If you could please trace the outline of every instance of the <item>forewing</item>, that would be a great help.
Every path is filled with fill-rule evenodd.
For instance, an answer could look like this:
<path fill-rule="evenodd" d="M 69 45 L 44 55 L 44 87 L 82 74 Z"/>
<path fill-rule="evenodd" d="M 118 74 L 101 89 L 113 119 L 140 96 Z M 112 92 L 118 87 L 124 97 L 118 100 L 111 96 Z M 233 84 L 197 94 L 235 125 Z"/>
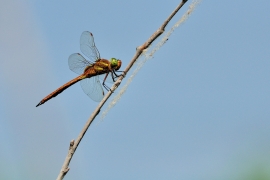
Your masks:
<path fill-rule="evenodd" d="M 94 40 L 93 34 L 92 33 L 88 31 L 84 31 L 81 36 L 80 41 L 80 48 L 84 55 L 85 54 L 90 60 L 90 61 L 94 62 L 99 59 L 100 59 L 100 55 L 98 50 L 95 45 Z"/>
<path fill-rule="evenodd" d="M 104 96 L 104 92 L 101 84 L 99 80 L 98 76 L 94 76 L 94 77 L 83 79 L 83 80 L 79 82 L 81 82 L 81 86 L 84 92 L 93 100 L 97 102 L 100 102 Z"/>
<path fill-rule="evenodd" d="M 91 66 L 93 64 L 91 63 L 85 59 L 82 55 L 78 53 L 73 53 L 75 54 L 71 54 L 68 59 L 69 69 L 78 74 L 82 74 L 87 66 Z"/>

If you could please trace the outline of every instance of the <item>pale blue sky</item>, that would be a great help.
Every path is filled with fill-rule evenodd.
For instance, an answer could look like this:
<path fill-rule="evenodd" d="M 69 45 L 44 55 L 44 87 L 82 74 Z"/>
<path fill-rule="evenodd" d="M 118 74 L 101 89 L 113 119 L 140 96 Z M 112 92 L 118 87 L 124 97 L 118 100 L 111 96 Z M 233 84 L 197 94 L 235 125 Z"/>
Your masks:
<path fill-rule="evenodd" d="M 253 169 L 258 168 L 270 172 L 270 50 L 270 22 L 269 1 L 263 0 L 258 3 L 254 1 L 211 1 L 203 0 L 188 20 L 175 31 L 163 47 L 157 52 L 152 60 L 148 61 L 135 78 L 122 98 L 101 123 L 99 115 L 86 134 L 70 164 L 70 170 L 65 179 L 129 179 L 133 180 L 144 179 L 196 180 L 239 179 L 249 174 Z M 70 140 L 76 138 L 97 104 L 84 94 L 78 83 L 38 108 L 34 107 L 40 100 L 61 85 L 74 78 L 76 74 L 69 70 L 67 61 L 70 54 L 80 52 L 79 39 L 82 32 L 87 30 L 94 34 L 96 45 L 102 57 L 107 59 L 114 57 L 122 60 L 124 69 L 135 53 L 135 48 L 143 43 L 158 28 L 180 1 L 103 1 L 93 0 L 61 1 L 1 0 L 0 5 L 0 54 L 1 58 L 0 75 L 0 134 L 2 138 L 0 152 L 0 179 L 56 179 L 67 152 Z M 168 26 L 167 30 L 183 15 L 192 1 L 189 0 Z"/>

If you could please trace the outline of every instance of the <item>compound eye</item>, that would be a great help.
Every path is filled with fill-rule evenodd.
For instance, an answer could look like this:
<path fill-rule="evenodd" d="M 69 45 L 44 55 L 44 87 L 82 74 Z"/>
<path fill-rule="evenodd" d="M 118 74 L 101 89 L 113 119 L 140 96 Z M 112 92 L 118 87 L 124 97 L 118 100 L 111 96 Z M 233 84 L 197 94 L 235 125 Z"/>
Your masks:
<path fill-rule="evenodd" d="M 111 58 L 111 62 L 112 66 L 116 66 L 118 63 L 117 59 L 113 58 Z"/>

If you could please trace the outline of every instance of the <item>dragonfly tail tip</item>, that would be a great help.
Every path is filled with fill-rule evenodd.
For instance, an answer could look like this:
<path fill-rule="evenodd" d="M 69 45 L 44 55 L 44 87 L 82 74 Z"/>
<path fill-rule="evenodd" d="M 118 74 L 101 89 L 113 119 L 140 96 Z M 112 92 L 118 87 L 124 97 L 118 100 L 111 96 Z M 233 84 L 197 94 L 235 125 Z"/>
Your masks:
<path fill-rule="evenodd" d="M 40 106 L 42 103 L 41 102 L 37 104 L 36 107 Z"/>

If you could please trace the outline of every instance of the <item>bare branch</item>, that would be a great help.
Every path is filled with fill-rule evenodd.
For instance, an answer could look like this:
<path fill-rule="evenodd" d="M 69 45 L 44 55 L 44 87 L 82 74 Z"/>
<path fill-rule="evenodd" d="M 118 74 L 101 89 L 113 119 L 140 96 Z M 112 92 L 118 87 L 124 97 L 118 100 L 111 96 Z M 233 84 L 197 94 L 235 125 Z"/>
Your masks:
<path fill-rule="evenodd" d="M 141 58 L 144 57 L 143 60 L 138 62 L 136 67 L 132 73 L 129 77 L 125 84 L 121 87 L 120 91 L 114 97 L 108 105 L 108 107 L 104 110 L 103 111 L 101 115 L 101 119 L 100 123 L 103 120 L 111 108 L 115 106 L 115 104 L 119 101 L 121 97 L 126 91 L 128 87 L 136 75 L 143 66 L 149 59 L 153 58 L 154 54 L 163 46 L 177 27 L 178 27 L 188 19 L 188 18 L 195 9 L 198 4 L 199 4 L 201 0 L 193 0 L 188 9 L 184 14 L 171 28 L 159 41 L 153 48 L 149 48 L 143 52 L 143 56 L 140 56 Z M 139 59 L 135 60 L 138 61 L 138 60 Z"/>
<path fill-rule="evenodd" d="M 108 99 L 121 83 L 122 80 L 144 50 L 148 48 L 154 40 L 158 38 L 165 30 L 165 28 L 169 22 L 173 17 L 179 10 L 188 0 L 182 0 L 182 1 L 172 13 L 165 21 L 157 31 L 142 45 L 138 47 L 134 56 L 123 72 L 123 73 L 113 85 L 111 89 L 104 97 L 97 107 L 93 112 L 83 128 L 79 135 L 75 141 L 73 139 L 70 143 L 69 150 L 66 158 L 61 169 L 59 174 L 57 178 L 57 180 L 62 180 L 69 170 L 69 164 L 78 146 L 87 130 L 97 115 L 99 114 L 100 110 Z"/>

